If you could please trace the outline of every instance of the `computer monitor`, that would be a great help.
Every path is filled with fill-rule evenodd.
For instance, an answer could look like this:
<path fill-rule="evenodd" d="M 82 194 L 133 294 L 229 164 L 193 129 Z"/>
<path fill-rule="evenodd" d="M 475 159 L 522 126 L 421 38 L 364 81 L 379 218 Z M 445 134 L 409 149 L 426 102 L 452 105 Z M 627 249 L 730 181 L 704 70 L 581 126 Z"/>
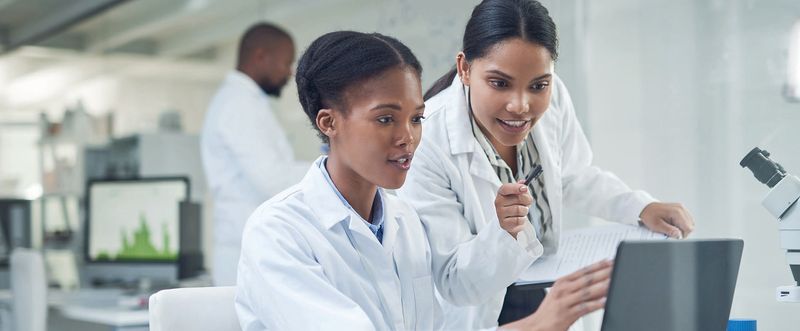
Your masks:
<path fill-rule="evenodd" d="M 116 180 L 90 180 L 87 185 L 85 243 L 86 272 L 91 282 L 106 281 L 128 281 L 142 278 L 174 280 L 176 276 L 176 267 L 179 254 L 180 230 L 180 203 L 189 200 L 189 180 L 185 177 L 165 177 Z"/>
<path fill-rule="evenodd" d="M 31 247 L 31 201 L 22 199 L 0 199 L 0 266 L 7 265 L 11 251 L 17 247 Z"/>
<path fill-rule="evenodd" d="M 618 246 L 601 331 L 669 331 L 673 330 L 690 331 L 725 330 L 732 304 L 743 248 L 743 241 L 739 239 L 714 239 L 706 240 L 624 241 Z"/>
<path fill-rule="evenodd" d="M 32 201 L 23 199 L 9 199 L 0 199 L 0 288 L 9 288 L 10 284 L 9 265 L 10 255 L 14 248 L 21 247 L 31 247 Z"/>

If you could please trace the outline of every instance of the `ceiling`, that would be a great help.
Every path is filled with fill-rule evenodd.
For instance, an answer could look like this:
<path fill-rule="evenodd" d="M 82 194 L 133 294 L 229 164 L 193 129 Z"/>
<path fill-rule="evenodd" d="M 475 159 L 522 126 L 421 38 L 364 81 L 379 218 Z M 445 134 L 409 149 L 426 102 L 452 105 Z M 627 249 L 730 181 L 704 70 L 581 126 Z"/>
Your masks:
<path fill-rule="evenodd" d="M 365 1 L 349 0 L 315 1 L 311 0 L 27 0 L 0 0 L 0 114 L 4 111 L 35 110 L 70 85 L 101 75 L 125 75 L 178 78 L 193 81 L 219 79 L 220 73 L 230 68 L 236 45 L 242 32 L 254 22 L 265 20 L 275 21 L 279 24 L 290 23 L 311 12 L 325 12 L 362 6 Z"/>

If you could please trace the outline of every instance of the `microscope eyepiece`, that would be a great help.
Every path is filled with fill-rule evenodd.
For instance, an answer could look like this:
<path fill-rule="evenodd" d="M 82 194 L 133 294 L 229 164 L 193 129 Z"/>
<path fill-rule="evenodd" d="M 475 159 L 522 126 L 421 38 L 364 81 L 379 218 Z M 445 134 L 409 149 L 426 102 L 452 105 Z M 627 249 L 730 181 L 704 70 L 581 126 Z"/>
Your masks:
<path fill-rule="evenodd" d="M 786 172 L 782 166 L 769 158 L 770 154 L 766 150 L 762 150 L 755 146 L 740 162 L 740 167 L 747 168 L 753 173 L 757 180 L 771 188 L 772 188 L 786 176 Z"/>

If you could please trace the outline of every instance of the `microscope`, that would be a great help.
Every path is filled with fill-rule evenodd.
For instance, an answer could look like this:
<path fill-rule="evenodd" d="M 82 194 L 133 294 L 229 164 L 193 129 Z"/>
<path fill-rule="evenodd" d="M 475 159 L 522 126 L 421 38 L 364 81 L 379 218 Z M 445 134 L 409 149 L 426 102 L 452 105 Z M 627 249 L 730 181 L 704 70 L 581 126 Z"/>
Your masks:
<path fill-rule="evenodd" d="M 800 302 L 800 207 L 797 202 L 800 197 L 800 178 L 787 173 L 782 166 L 769 158 L 770 154 L 766 150 L 762 150 L 757 147 L 749 152 L 740 162 L 740 166 L 750 169 L 758 181 L 768 186 L 771 189 L 761 204 L 779 221 L 779 228 L 781 247 L 786 250 L 786 257 L 796 284 L 789 286 L 779 286 L 776 291 L 776 300 L 782 302 Z"/>

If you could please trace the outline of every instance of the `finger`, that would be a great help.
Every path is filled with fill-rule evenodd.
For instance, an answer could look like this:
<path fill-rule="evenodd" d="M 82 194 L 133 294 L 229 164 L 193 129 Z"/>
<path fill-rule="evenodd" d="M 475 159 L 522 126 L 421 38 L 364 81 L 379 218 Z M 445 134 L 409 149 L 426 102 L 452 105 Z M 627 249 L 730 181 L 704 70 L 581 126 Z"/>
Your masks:
<path fill-rule="evenodd" d="M 500 213 L 504 218 L 513 217 L 526 217 L 529 212 L 529 207 L 521 205 L 513 205 L 509 206 L 500 208 Z"/>
<path fill-rule="evenodd" d="M 504 230 L 509 231 L 512 229 L 516 228 L 523 225 L 527 222 L 527 217 L 508 217 L 501 220 L 501 226 Z"/>
<path fill-rule="evenodd" d="M 681 221 L 677 222 L 676 226 L 681 230 L 683 234 L 683 238 L 686 238 L 694 229 L 694 220 L 689 211 L 681 205 L 679 205 L 679 211 L 682 217 Z"/>
<path fill-rule="evenodd" d="M 582 288 L 590 286 L 596 283 L 608 280 L 612 271 L 612 267 L 610 264 L 604 266 L 600 269 L 588 274 L 584 274 L 577 278 L 569 279 L 563 277 L 556 281 L 551 290 L 551 294 L 555 297 L 563 297 L 580 290 Z"/>
<path fill-rule="evenodd" d="M 515 183 L 511 183 L 509 184 L 505 184 L 501 185 L 498 191 L 498 195 L 505 196 L 523 193 L 523 192 L 527 192 L 527 186 L 520 184 Z"/>
<path fill-rule="evenodd" d="M 651 230 L 664 234 L 672 238 L 676 238 L 680 239 L 682 237 L 682 233 L 679 228 L 672 225 L 662 218 L 658 218 L 652 226 Z"/>
<path fill-rule="evenodd" d="M 583 302 L 570 308 L 569 311 L 570 315 L 574 316 L 575 319 L 603 308 L 606 302 L 606 298 L 603 297 L 598 299 L 586 302 Z"/>
<path fill-rule="evenodd" d="M 502 206 L 519 205 L 529 206 L 533 203 L 533 199 L 532 195 L 528 192 L 524 192 L 522 193 L 503 196 L 500 196 L 500 203 Z"/>
<path fill-rule="evenodd" d="M 610 282 L 610 279 L 606 279 L 604 280 L 593 284 L 589 286 L 584 286 L 572 292 L 564 297 L 564 303 L 568 306 L 572 306 L 577 305 L 583 302 L 592 301 L 606 296 Z"/>
<path fill-rule="evenodd" d="M 586 274 L 579 278 L 571 281 L 564 285 L 562 290 L 561 295 L 569 295 L 578 291 L 609 280 L 612 270 L 611 266 L 607 266 L 607 267 L 597 270 L 591 273 Z"/>
<path fill-rule="evenodd" d="M 573 281 L 580 278 L 585 275 L 589 274 L 605 269 L 609 268 L 613 265 L 612 261 L 608 260 L 603 260 L 592 264 L 572 273 L 561 278 L 566 281 Z"/>

